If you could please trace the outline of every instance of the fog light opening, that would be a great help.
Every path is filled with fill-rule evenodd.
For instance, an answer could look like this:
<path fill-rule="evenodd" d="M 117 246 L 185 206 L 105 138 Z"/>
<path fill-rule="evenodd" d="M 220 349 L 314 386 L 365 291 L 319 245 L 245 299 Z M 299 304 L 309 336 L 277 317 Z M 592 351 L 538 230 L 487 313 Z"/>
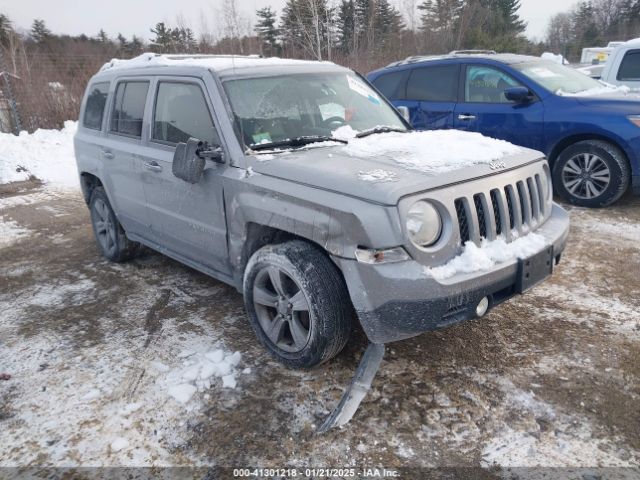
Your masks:
<path fill-rule="evenodd" d="M 480 301 L 477 305 L 475 311 L 477 317 L 481 317 L 484 316 L 487 311 L 489 307 L 489 298 L 485 296 Z"/>

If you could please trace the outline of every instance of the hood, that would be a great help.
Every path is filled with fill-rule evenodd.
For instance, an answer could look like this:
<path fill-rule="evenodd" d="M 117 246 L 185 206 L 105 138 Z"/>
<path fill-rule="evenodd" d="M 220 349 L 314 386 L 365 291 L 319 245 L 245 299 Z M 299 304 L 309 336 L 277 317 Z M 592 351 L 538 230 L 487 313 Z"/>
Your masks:
<path fill-rule="evenodd" d="M 582 105 L 589 107 L 607 110 L 612 113 L 631 114 L 640 114 L 640 94 L 636 93 L 628 93 L 621 89 L 616 91 L 603 93 L 595 95 L 585 96 L 577 96 L 573 97 Z"/>
<path fill-rule="evenodd" d="M 436 145 L 419 152 L 408 153 L 406 148 L 400 151 L 384 148 L 384 142 L 374 141 L 365 143 L 370 137 L 350 140 L 350 145 L 334 144 L 287 151 L 282 153 L 271 153 L 247 156 L 248 164 L 255 172 L 386 205 L 396 205 L 402 197 L 482 177 L 499 174 L 544 158 L 542 153 L 475 134 L 453 131 L 419 132 L 415 134 L 428 134 L 421 139 L 426 140 L 437 138 L 457 141 L 438 149 Z M 493 159 L 490 152 L 483 152 L 477 141 L 480 136 L 490 142 L 499 142 L 507 153 L 496 152 Z M 403 136 L 405 143 L 410 143 L 409 134 L 381 134 L 376 137 Z M 444 156 L 448 152 L 453 156 L 443 163 Z M 367 148 L 356 145 L 351 144 L 356 141 L 363 143 Z M 465 152 L 456 158 L 455 151 Z"/>

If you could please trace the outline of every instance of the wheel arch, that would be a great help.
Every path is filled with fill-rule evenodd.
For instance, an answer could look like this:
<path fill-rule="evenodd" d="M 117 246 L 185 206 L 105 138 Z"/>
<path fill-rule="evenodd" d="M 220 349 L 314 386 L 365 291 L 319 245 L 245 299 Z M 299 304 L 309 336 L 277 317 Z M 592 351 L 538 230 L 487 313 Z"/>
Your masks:
<path fill-rule="evenodd" d="M 293 240 L 298 240 L 306 242 L 314 246 L 329 258 L 331 258 L 326 249 L 317 242 L 312 239 L 275 227 L 255 222 L 248 222 L 245 226 L 245 234 L 240 256 L 236 265 L 234 279 L 235 277 L 238 289 L 242 289 L 242 281 L 245 269 L 249 260 L 254 253 L 261 248 L 267 245 L 274 245 Z M 339 271 L 341 276 L 343 276 L 340 268 L 336 265 L 337 270 Z"/>
<path fill-rule="evenodd" d="M 607 142 L 620 150 L 624 155 L 627 162 L 630 163 L 629 154 L 623 146 L 617 139 L 598 133 L 583 133 L 581 134 L 574 134 L 563 138 L 554 145 L 547 156 L 549 164 L 552 169 L 555 162 L 562 152 L 567 148 L 581 141 L 593 140 Z"/>
<path fill-rule="evenodd" d="M 103 183 L 98 176 L 88 172 L 81 172 L 80 177 L 80 182 L 81 188 L 85 202 L 89 204 L 93 190 L 97 187 L 104 187 Z"/>

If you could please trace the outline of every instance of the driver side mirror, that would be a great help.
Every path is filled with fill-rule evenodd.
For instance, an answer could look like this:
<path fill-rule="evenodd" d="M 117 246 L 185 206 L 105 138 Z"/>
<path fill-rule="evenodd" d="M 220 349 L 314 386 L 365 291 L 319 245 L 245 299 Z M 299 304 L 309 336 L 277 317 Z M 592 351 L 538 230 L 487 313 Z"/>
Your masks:
<path fill-rule="evenodd" d="M 506 99 L 512 102 L 520 104 L 528 103 L 532 101 L 534 97 L 530 90 L 525 87 L 520 86 L 509 88 L 504 90 L 504 94 Z"/>
<path fill-rule="evenodd" d="M 173 157 L 172 172 L 175 176 L 189 183 L 194 184 L 198 183 L 203 176 L 206 158 L 219 163 L 224 163 L 222 148 L 218 146 L 214 147 L 210 147 L 207 142 L 203 142 L 195 138 L 189 138 L 186 143 L 178 143 Z"/>
<path fill-rule="evenodd" d="M 410 115 L 409 108 L 406 106 L 398 106 L 397 109 L 398 111 L 405 120 L 409 123 L 410 123 Z"/>

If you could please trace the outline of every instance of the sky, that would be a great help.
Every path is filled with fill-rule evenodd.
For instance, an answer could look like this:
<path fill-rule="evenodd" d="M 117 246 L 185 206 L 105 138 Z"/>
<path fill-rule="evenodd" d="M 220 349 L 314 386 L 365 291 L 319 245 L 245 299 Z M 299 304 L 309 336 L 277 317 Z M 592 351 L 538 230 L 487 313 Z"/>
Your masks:
<path fill-rule="evenodd" d="M 93 0 L 0 0 L 0 13 L 5 13 L 13 20 L 15 27 L 29 29 L 34 18 L 42 18 L 54 33 L 95 35 L 102 27 L 110 37 L 115 37 L 119 32 L 128 37 L 134 34 L 147 40 L 152 37 L 148 29 L 161 20 L 174 25 L 179 15 L 183 16 L 184 23 L 199 34 L 203 28 L 203 21 L 210 25 L 215 25 L 223 0 L 109 0 L 108 2 Z M 520 16 L 529 24 L 526 33 L 530 38 L 544 39 L 549 17 L 556 13 L 567 10 L 578 0 L 521 0 Z M 286 0 L 237 0 L 237 5 L 247 19 L 252 19 L 256 9 L 269 5 L 280 11 Z M 390 0 L 396 6 L 409 4 L 412 0 Z"/>

